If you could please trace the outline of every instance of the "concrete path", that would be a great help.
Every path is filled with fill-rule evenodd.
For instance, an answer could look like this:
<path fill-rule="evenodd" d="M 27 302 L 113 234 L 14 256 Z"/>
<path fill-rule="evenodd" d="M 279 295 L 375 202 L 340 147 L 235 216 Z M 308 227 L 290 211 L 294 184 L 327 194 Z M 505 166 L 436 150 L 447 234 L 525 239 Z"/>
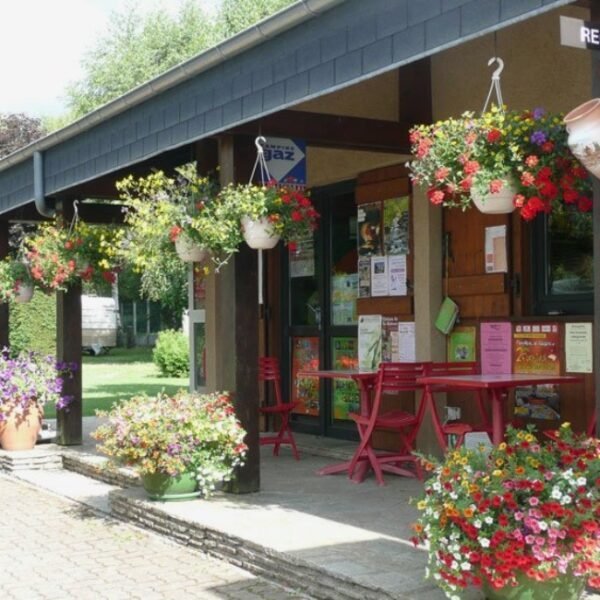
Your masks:
<path fill-rule="evenodd" d="M 110 518 L 83 505 L 58 496 L 7 476 L 0 475 L 0 497 L 3 503 L 0 518 L 0 587 L 2 600 L 135 600 L 163 600 L 175 598 L 245 600 L 300 600 L 308 597 L 285 589 L 223 561 L 208 557 L 149 532 Z"/>

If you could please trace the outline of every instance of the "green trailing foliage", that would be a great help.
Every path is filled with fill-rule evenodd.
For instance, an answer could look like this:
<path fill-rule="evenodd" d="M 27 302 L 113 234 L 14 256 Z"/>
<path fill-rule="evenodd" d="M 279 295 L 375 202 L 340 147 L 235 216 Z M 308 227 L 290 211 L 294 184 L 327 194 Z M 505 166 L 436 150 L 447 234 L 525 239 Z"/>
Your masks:
<path fill-rule="evenodd" d="M 182 332 L 174 330 L 164 330 L 158 334 L 157 340 L 153 352 L 153 360 L 159 369 L 162 375 L 167 377 L 179 377 L 186 376 L 189 371 L 189 354 L 188 339 Z"/>

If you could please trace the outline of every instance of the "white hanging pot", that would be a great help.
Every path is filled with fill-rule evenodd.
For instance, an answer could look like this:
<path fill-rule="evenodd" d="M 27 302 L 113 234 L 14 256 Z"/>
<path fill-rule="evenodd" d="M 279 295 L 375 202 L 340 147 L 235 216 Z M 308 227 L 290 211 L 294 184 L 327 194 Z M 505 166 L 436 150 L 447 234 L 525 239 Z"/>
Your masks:
<path fill-rule="evenodd" d="M 34 288 L 32 284 L 20 284 L 14 298 L 15 302 L 20 303 L 27 303 L 33 298 Z"/>
<path fill-rule="evenodd" d="M 471 198 L 479 211 L 485 214 L 507 214 L 512 212 L 515 208 L 514 201 L 514 197 L 517 192 L 513 183 L 507 180 L 503 180 L 503 185 L 500 191 L 496 193 L 490 193 L 486 195 L 479 194 L 475 189 L 471 188 Z"/>
<path fill-rule="evenodd" d="M 600 98 L 595 98 L 584 103 L 569 112 L 563 119 L 568 132 L 568 145 L 573 153 L 590 173 L 600 178 Z"/>
<path fill-rule="evenodd" d="M 200 246 L 194 242 L 184 233 L 180 233 L 175 242 L 175 249 L 180 259 L 185 262 L 203 262 L 207 260 L 211 252 L 205 248 Z"/>
<path fill-rule="evenodd" d="M 249 246 L 254 249 L 273 249 L 276 245 L 281 237 L 273 232 L 272 226 L 267 217 L 263 217 L 257 220 L 253 220 L 246 216 L 241 221 L 244 239 Z"/>

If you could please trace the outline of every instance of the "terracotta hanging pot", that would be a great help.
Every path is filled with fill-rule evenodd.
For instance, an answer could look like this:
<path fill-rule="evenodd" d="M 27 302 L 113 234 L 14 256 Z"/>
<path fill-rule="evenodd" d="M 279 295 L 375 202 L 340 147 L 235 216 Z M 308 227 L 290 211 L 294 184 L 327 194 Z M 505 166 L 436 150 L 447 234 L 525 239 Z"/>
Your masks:
<path fill-rule="evenodd" d="M 32 284 L 20 284 L 14 298 L 15 302 L 20 303 L 27 303 L 33 298 L 34 288 Z"/>
<path fill-rule="evenodd" d="M 210 254 L 209 250 L 198 245 L 189 238 L 185 233 L 181 233 L 177 238 L 175 242 L 175 249 L 180 259 L 185 262 L 203 262 L 207 260 Z"/>
<path fill-rule="evenodd" d="M 249 246 L 254 249 L 271 249 L 275 247 L 279 241 L 280 236 L 274 233 L 271 224 L 266 217 L 261 218 L 257 220 L 253 220 L 248 217 L 243 217 L 241 221 L 244 239 Z"/>
<path fill-rule="evenodd" d="M 584 103 L 569 112 L 563 119 L 568 132 L 568 145 L 573 153 L 590 173 L 600 178 L 600 98 L 595 98 Z"/>
<path fill-rule="evenodd" d="M 29 407 L 26 412 L 21 414 L 14 408 L 9 409 L 6 419 L 0 422 L 0 447 L 5 450 L 12 451 L 30 450 L 34 448 L 37 439 L 42 426 L 42 413 L 38 405 L 34 402 Z"/>
<path fill-rule="evenodd" d="M 478 193 L 473 189 L 471 191 L 471 197 L 475 205 L 482 213 L 489 214 L 507 214 L 512 212 L 515 208 L 513 199 L 517 192 L 512 181 L 505 180 L 501 190 L 499 192 L 482 195 Z"/>

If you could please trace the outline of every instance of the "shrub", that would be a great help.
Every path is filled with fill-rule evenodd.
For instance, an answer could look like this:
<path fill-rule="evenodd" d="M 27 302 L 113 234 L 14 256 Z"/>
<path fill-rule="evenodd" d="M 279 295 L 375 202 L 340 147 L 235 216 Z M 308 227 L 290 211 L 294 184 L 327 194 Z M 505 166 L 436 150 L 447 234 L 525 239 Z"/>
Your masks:
<path fill-rule="evenodd" d="M 157 365 L 163 376 L 179 377 L 186 376 L 189 371 L 189 354 L 188 341 L 186 337 L 182 332 L 173 330 L 165 330 L 159 333 L 153 352 L 153 361 Z"/>
<path fill-rule="evenodd" d="M 34 351 L 44 354 L 54 354 L 56 350 L 56 299 L 54 294 L 49 295 L 36 291 L 30 302 L 19 304 L 15 303 L 11 305 L 9 315 L 9 340 L 11 351 L 16 354 L 23 351 Z"/>

